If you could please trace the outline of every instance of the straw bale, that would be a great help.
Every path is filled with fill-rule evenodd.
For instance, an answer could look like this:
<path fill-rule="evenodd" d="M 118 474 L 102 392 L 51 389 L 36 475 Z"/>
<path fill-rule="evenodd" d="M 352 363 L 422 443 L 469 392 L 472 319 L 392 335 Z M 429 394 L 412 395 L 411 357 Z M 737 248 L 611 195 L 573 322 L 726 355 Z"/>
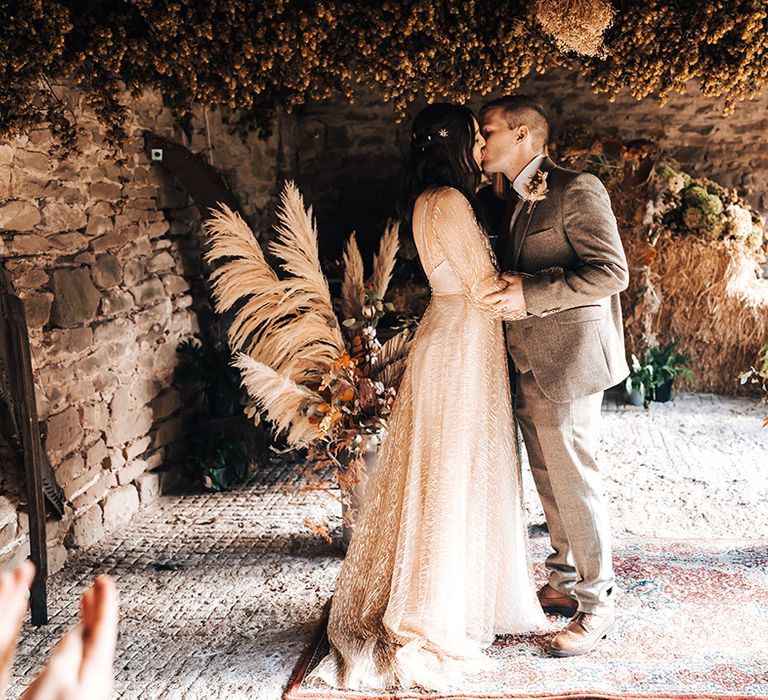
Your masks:
<path fill-rule="evenodd" d="M 635 263 L 635 277 L 624 298 L 628 351 L 637 353 L 651 344 L 677 341 L 681 351 L 690 355 L 695 379 L 687 384 L 694 390 L 733 394 L 740 390 L 738 376 L 755 362 L 760 348 L 768 342 L 768 280 L 759 279 L 763 253 L 735 240 L 709 242 L 690 236 L 660 238 L 652 253 L 640 235 L 626 237 L 625 241 L 630 267 Z M 642 265 L 645 255 L 650 264 Z"/>

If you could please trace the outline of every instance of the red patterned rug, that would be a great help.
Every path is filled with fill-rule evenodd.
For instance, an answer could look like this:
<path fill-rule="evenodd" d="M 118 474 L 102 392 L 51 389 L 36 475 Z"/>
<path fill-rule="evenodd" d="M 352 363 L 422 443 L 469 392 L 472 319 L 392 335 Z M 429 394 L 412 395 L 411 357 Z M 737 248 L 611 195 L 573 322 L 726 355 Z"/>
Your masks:
<path fill-rule="evenodd" d="M 404 690 L 379 694 L 361 693 L 308 686 L 303 679 L 327 650 L 327 637 L 321 632 L 300 661 L 285 700 L 355 699 L 360 700 L 400 700 L 420 698 L 543 698 L 551 700 L 582 698 L 751 699 L 768 697 L 768 541 L 638 540 L 621 540 L 615 544 L 614 563 L 620 592 L 616 602 L 620 621 L 611 635 L 586 656 L 564 659 L 551 658 L 545 650 L 550 635 L 499 637 L 488 654 L 500 662 L 498 670 L 476 676 L 454 691 L 442 694 L 428 694 Z M 534 560 L 542 562 L 548 550 L 548 540 L 540 537 L 533 540 Z M 564 618 L 550 617 L 553 633 L 563 624 Z M 537 580 L 544 582 L 542 566 L 537 569 Z"/>

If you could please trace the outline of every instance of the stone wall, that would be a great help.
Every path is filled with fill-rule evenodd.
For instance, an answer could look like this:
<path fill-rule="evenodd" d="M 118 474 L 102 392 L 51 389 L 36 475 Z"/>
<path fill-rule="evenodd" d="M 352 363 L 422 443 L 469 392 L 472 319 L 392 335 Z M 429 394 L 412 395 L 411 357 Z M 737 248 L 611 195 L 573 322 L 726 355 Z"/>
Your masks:
<path fill-rule="evenodd" d="M 398 125 L 392 107 L 371 95 L 363 94 L 352 104 L 340 100 L 307 105 L 297 111 L 294 118 L 282 118 L 283 154 L 279 165 L 282 176 L 295 179 L 308 201 L 315 206 L 322 249 L 330 255 L 338 255 L 342 243 L 352 231 L 356 231 L 363 250 L 372 248 L 377 242 L 387 219 L 395 214 L 395 202 L 399 186 L 399 175 L 407 143 L 408 128 L 405 122 Z"/>
<path fill-rule="evenodd" d="M 62 97 L 71 105 L 84 132 L 80 153 L 61 163 L 49 155 L 50 137 L 44 129 L 0 143 L 0 259 L 25 304 L 36 387 L 37 411 L 45 432 L 44 446 L 68 505 L 65 519 L 49 523 L 48 534 L 52 571 L 64 564 L 67 547 L 88 545 L 126 521 L 140 506 L 158 496 L 163 466 L 173 462 L 184 447 L 184 431 L 194 409 L 186 405 L 171 384 L 178 342 L 200 331 L 197 311 L 207 305 L 200 251 L 199 213 L 182 190 L 146 158 L 141 133 L 145 128 L 184 144 L 186 137 L 178 130 L 156 94 L 130 104 L 129 140 L 122 166 L 111 161 L 103 147 L 101 128 L 80 104 L 80 93 L 58 86 Z M 206 152 L 233 182 L 248 217 L 258 221 L 262 208 L 274 194 L 277 137 L 264 142 L 250 136 L 245 142 L 226 131 L 218 114 L 197 114 L 193 120 L 191 149 Z M 8 568 L 28 552 L 28 519 L 17 507 L 18 486 L 0 477 L 0 568 Z"/>
<path fill-rule="evenodd" d="M 710 177 L 725 186 L 738 188 L 756 209 L 766 216 L 768 211 L 768 91 L 752 101 L 738 104 L 734 113 L 728 116 L 722 115 L 723 101 L 704 96 L 694 83 L 689 83 L 687 95 L 673 95 L 665 106 L 661 107 L 652 97 L 639 101 L 624 93 L 611 103 L 602 95 L 592 95 L 587 83 L 574 72 L 558 71 L 544 76 L 533 76 L 524 87 L 525 92 L 540 97 L 551 116 L 556 136 L 559 130 L 579 125 L 606 133 L 616 134 L 626 140 L 644 138 L 656 141 L 686 169 L 699 176 Z"/>

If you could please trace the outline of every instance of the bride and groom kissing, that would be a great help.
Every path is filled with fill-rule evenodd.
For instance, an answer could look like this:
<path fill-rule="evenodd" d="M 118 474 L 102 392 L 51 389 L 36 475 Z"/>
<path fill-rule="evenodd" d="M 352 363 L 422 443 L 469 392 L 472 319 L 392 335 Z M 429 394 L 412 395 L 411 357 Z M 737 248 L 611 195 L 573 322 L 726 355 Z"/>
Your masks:
<path fill-rule="evenodd" d="M 336 688 L 366 690 L 417 687 L 435 691 L 457 686 L 464 674 L 490 667 L 484 652 L 497 635 L 542 632 L 547 627 L 545 612 L 570 618 L 549 643 L 549 654 L 560 657 L 588 653 L 615 626 L 614 585 L 608 515 L 596 458 L 602 392 L 627 376 L 619 295 L 628 283 L 627 265 L 607 191 L 597 177 L 560 168 L 544 155 L 550 127 L 542 106 L 525 96 L 511 96 L 484 104 L 478 118 L 465 106 L 441 103 L 426 107 L 414 120 L 403 186 L 402 216 L 410 221 L 419 256 L 431 289 L 431 300 L 413 339 L 403 378 L 331 604 L 328 626 L 330 650 L 310 676 Z M 537 592 L 533 580 L 517 450 L 515 422 L 520 426 L 534 480 L 544 509 L 552 550 L 545 563 L 549 581 Z M 498 231 L 489 231 L 477 196 L 484 173 L 503 174 L 509 184 L 505 212 Z M 495 250 L 488 239 L 497 233 Z"/>

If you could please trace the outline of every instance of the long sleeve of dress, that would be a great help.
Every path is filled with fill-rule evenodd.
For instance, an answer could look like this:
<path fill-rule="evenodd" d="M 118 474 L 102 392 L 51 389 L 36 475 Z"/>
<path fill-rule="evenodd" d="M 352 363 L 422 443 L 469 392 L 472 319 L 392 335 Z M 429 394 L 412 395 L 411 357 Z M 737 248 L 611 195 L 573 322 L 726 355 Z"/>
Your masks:
<path fill-rule="evenodd" d="M 458 190 L 444 186 L 435 192 L 432 212 L 431 229 L 445 258 L 461 281 L 468 299 L 491 314 L 491 308 L 482 301 L 483 296 L 491 292 L 500 290 L 505 286 L 494 263 L 493 253 L 487 237 L 479 225 L 469 202 Z"/>

